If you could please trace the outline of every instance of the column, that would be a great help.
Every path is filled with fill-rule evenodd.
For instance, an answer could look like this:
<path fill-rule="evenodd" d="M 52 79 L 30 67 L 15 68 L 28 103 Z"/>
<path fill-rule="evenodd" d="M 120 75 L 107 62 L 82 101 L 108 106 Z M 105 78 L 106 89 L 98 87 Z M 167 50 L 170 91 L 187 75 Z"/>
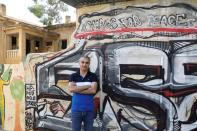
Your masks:
<path fill-rule="evenodd" d="M 19 50 L 18 55 L 20 63 L 21 62 L 25 60 L 26 54 L 26 37 L 25 33 L 21 27 L 19 30 Z"/>

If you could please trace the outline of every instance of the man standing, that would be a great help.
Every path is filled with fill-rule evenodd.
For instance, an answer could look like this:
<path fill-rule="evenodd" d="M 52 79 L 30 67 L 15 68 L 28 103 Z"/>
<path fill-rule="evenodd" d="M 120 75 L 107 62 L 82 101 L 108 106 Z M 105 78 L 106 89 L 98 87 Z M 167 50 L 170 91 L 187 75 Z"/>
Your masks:
<path fill-rule="evenodd" d="M 86 56 L 82 56 L 84 57 L 81 57 L 79 62 L 80 66 L 80 70 L 70 76 L 69 85 L 70 92 L 74 93 L 73 94 L 72 101 L 72 105 L 71 109 L 72 113 L 71 117 L 72 121 L 72 131 L 80 131 L 82 122 L 84 123 L 84 127 L 85 131 L 93 131 L 94 111 L 94 104 L 93 99 L 95 92 L 96 94 L 97 86 L 97 76 L 93 73 L 89 71 L 90 59 L 90 58 Z"/>

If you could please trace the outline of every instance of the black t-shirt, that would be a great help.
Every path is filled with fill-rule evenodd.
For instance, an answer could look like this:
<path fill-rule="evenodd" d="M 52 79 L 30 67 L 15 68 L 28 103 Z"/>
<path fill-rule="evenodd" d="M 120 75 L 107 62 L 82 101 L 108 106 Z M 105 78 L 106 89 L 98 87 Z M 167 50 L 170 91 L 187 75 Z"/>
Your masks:
<path fill-rule="evenodd" d="M 93 99 L 94 95 L 90 94 L 83 94 L 77 93 L 73 93 L 72 102 L 72 111 L 92 111 L 94 110 L 94 106 Z M 75 73 L 70 76 L 70 78 L 69 82 L 76 82 L 74 83 L 81 82 L 79 83 L 84 82 L 97 82 L 97 78 L 96 74 L 89 71 L 86 75 L 87 76 L 83 77 L 81 76 L 79 71 Z"/>
<path fill-rule="evenodd" d="M 77 71 L 77 72 L 72 74 L 70 77 L 69 82 L 98 82 L 98 80 L 96 74 L 89 71 L 87 73 L 85 77 L 83 77 L 81 76 L 79 71 Z"/>

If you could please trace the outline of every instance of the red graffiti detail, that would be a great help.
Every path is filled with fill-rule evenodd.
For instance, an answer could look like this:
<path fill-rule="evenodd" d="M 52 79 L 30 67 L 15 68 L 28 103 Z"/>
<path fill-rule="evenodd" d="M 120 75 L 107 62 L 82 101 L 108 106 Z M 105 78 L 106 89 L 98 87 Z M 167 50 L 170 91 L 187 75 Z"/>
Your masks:
<path fill-rule="evenodd" d="M 106 35 L 112 33 L 118 33 L 133 32 L 141 31 L 146 32 L 144 31 L 159 32 L 172 32 L 177 33 L 175 32 L 180 33 L 197 33 L 197 27 L 192 27 L 188 28 L 123 28 L 115 30 L 105 31 L 97 31 L 82 33 L 78 33 L 77 35 L 77 33 L 73 36 L 76 38 L 87 38 L 89 36 L 102 35 Z"/>
<path fill-rule="evenodd" d="M 188 90 L 186 89 L 184 90 L 175 92 L 169 91 L 171 90 L 160 91 L 158 91 L 164 95 L 164 96 L 169 97 L 177 97 L 184 96 L 184 95 L 193 93 L 197 91 L 197 89 L 192 89 Z"/>

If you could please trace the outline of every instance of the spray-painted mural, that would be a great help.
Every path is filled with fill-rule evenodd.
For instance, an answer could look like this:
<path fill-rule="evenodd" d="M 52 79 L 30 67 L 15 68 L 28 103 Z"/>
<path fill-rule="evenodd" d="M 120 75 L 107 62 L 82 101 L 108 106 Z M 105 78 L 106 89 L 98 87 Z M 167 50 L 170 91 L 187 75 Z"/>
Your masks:
<path fill-rule="evenodd" d="M 72 95 L 68 90 L 68 83 L 69 75 L 74 72 L 79 68 L 78 64 L 80 56 L 85 55 L 90 56 L 91 60 L 90 69 L 98 75 L 99 79 L 99 90 L 95 97 L 95 119 L 94 126 L 95 130 L 148 131 L 176 131 L 197 130 L 197 100 L 197 23 L 197 5 L 178 3 L 173 5 L 163 6 L 159 5 L 147 6 L 131 6 L 113 9 L 117 6 L 115 4 L 112 10 L 95 12 L 83 15 L 79 17 L 79 25 L 74 35 L 75 42 L 72 47 L 57 54 L 49 56 L 45 55 L 41 56 L 30 55 L 26 61 L 26 74 L 32 77 L 26 78 L 25 95 L 26 93 L 25 129 L 64 131 L 71 130 L 70 112 Z"/>
<path fill-rule="evenodd" d="M 0 64 L 0 130 L 7 130 L 18 131 L 22 131 L 24 127 L 23 124 L 24 123 L 23 119 L 25 116 L 23 112 L 24 112 L 24 95 L 25 91 L 24 80 L 24 68 L 22 64 L 16 65 L 14 65 Z M 14 126 L 10 126 L 10 124 L 12 125 Z"/>

